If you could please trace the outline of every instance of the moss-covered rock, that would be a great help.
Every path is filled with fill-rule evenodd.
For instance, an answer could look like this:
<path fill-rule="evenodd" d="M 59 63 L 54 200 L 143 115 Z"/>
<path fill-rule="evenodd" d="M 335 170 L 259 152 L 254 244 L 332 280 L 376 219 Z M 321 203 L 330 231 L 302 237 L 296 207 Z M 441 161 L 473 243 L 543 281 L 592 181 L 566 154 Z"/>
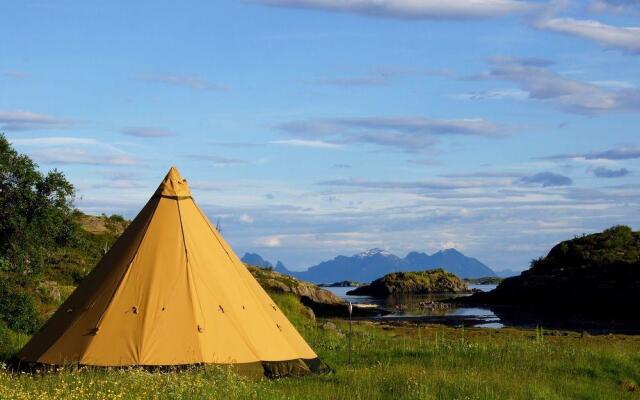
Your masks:
<path fill-rule="evenodd" d="M 469 292 L 467 284 L 455 275 L 442 269 L 434 269 L 425 271 L 411 272 L 400 272 L 387 274 L 383 277 L 373 281 L 369 285 L 361 286 L 348 292 L 349 295 L 364 295 L 378 297 L 385 297 L 390 295 L 411 294 L 452 293 L 465 293 Z"/>
<path fill-rule="evenodd" d="M 278 273 L 274 271 L 245 264 L 251 273 L 265 290 L 272 292 L 276 292 L 291 293 L 301 298 L 306 298 L 318 304 L 337 305 L 343 305 L 344 301 L 331 292 L 308 282 L 301 281 L 288 275 Z"/>

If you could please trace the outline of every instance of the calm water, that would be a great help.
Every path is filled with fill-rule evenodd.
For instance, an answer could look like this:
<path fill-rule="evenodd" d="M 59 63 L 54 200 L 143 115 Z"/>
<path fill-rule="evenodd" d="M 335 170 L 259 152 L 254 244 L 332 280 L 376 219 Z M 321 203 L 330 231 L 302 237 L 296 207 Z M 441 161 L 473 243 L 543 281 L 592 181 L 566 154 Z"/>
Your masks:
<path fill-rule="evenodd" d="M 597 316 L 578 312 L 523 308 L 512 306 L 492 306 L 491 309 L 482 307 L 460 306 L 448 303 L 449 307 L 430 307 L 431 303 L 461 295 L 394 296 L 383 299 L 364 296 L 349 296 L 345 293 L 353 288 L 326 288 L 342 298 L 355 304 L 374 304 L 384 310 L 387 314 L 372 318 L 376 319 L 409 321 L 431 324 L 442 324 L 450 326 L 470 326 L 486 328 L 500 328 L 508 326 L 534 329 L 538 326 L 554 329 L 582 331 L 597 334 L 621 333 L 630 334 L 640 334 L 640 320 L 636 315 L 624 316 L 613 314 L 609 316 Z M 470 288 L 485 291 L 493 290 L 496 285 L 469 285 Z"/>
<path fill-rule="evenodd" d="M 454 323 L 458 321 L 465 323 L 471 322 L 472 326 L 492 328 L 500 328 L 504 326 L 497 315 L 489 309 L 473 307 L 452 307 L 441 309 L 433 309 L 423 306 L 427 302 L 443 300 L 457 296 L 467 296 L 463 295 L 444 294 L 417 296 L 395 296 L 382 299 L 365 296 L 353 296 L 345 294 L 354 288 L 348 287 L 325 287 L 329 290 L 340 297 L 355 304 L 374 304 L 391 313 L 379 318 L 394 319 L 431 318 L 436 322 Z M 490 291 L 497 285 L 469 285 L 469 289 L 477 289 L 483 291 Z"/>

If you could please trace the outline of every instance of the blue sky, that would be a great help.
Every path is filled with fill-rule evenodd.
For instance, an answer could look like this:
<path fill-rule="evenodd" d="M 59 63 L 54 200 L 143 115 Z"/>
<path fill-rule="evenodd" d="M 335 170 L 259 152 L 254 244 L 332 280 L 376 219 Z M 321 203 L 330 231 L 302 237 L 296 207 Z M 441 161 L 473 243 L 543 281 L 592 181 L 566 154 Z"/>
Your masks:
<path fill-rule="evenodd" d="M 77 207 L 87 212 L 135 216 L 172 164 L 189 180 L 194 196 L 213 221 L 220 219 L 224 235 L 238 253 L 253 251 L 298 270 L 338 254 L 351 254 L 379 246 L 402 256 L 413 249 L 429 253 L 453 246 L 497 269 L 522 269 L 560 240 L 623 223 L 638 229 L 640 222 L 640 7 L 636 1 L 563 1 L 461 0 L 455 3 L 426 0 L 288 0 L 149 2 L 26 1 L 2 2 L 0 16 L 0 128 L 18 150 L 32 156 L 44 170 L 61 169 L 78 188 Z"/>

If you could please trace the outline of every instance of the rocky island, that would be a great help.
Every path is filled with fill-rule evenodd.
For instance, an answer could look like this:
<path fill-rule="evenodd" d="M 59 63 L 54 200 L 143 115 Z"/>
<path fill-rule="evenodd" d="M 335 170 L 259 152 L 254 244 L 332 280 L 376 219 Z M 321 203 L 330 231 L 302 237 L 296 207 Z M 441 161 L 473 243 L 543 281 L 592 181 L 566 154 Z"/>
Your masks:
<path fill-rule="evenodd" d="M 426 271 L 410 272 L 399 272 L 391 273 L 373 281 L 368 285 L 361 286 L 346 293 L 349 295 L 358 295 L 378 297 L 386 297 L 392 295 L 402 295 L 411 294 L 416 295 L 438 293 L 470 293 L 467 284 L 455 275 L 442 269 L 435 269 Z"/>

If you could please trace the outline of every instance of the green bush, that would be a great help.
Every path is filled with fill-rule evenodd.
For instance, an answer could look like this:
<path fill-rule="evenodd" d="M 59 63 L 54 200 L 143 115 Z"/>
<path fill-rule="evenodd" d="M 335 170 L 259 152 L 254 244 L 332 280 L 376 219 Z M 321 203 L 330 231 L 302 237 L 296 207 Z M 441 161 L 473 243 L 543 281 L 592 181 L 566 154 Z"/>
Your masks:
<path fill-rule="evenodd" d="M 119 223 L 123 223 L 126 222 L 125 218 L 122 216 L 118 214 L 113 214 L 109 217 L 108 217 L 110 221 Z"/>
<path fill-rule="evenodd" d="M 18 332 L 29 333 L 35 332 L 41 324 L 41 318 L 36 304 L 34 300 L 34 295 L 14 280 L 0 277 L 0 322 L 4 322 L 8 328 Z"/>
<path fill-rule="evenodd" d="M 20 332 L 34 332 L 41 323 L 38 301 L 34 291 L 39 282 L 45 278 L 51 268 L 48 258 L 59 249 L 68 246 L 79 246 L 79 227 L 74 218 L 72 203 L 75 191 L 73 187 L 61 172 L 54 170 L 45 174 L 39 171 L 38 166 L 27 156 L 16 152 L 4 135 L 0 134 L 0 321 L 4 321 L 10 329 Z"/>
<path fill-rule="evenodd" d="M 76 230 L 71 204 L 75 193 L 74 188 L 60 171 L 54 170 L 44 174 L 39 171 L 37 165 L 27 156 L 16 152 L 6 138 L 0 133 L 0 257 L 8 261 L 8 270 L 14 274 L 27 275 L 35 279 L 44 271 L 44 259 L 49 249 L 69 243 Z"/>

